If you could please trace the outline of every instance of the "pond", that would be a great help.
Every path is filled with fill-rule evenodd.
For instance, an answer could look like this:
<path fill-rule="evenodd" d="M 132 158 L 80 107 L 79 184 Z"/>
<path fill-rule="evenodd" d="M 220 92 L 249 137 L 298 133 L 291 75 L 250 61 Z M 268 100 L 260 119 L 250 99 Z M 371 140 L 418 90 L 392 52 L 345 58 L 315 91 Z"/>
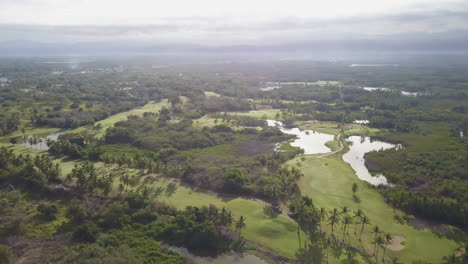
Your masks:
<path fill-rule="evenodd" d="M 274 120 L 267 120 L 268 126 L 277 126 L 284 134 L 294 135 L 298 138 L 292 142 L 290 146 L 298 147 L 304 150 L 304 154 L 319 154 L 331 152 L 331 149 L 324 144 L 328 142 L 334 140 L 334 136 L 329 134 L 322 133 L 312 130 L 301 130 L 298 128 L 286 128 L 282 122 Z"/>
<path fill-rule="evenodd" d="M 370 92 L 375 91 L 382 91 L 389 92 L 398 91 L 389 88 L 381 87 L 364 87 L 361 89 L 363 89 Z M 424 95 L 424 93 L 412 92 L 404 91 L 400 91 L 401 95 L 406 96 L 410 96 L 414 97 L 415 96 Z"/>
<path fill-rule="evenodd" d="M 351 136 L 346 139 L 350 142 L 349 151 L 343 155 L 343 160 L 351 165 L 359 179 L 368 182 L 373 185 L 388 185 L 387 179 L 381 174 L 375 176 L 370 174 L 370 173 L 365 165 L 364 155 L 369 152 L 381 150 L 392 149 L 394 148 L 399 149 L 403 147 L 399 144 L 397 145 L 375 140 L 371 140 L 370 137 Z"/>
<path fill-rule="evenodd" d="M 258 257 L 254 255 L 248 254 L 240 254 L 235 252 L 225 253 L 219 255 L 215 257 L 203 257 L 194 255 L 185 248 L 170 247 L 177 251 L 187 258 L 187 263 L 200 264 L 267 264 L 267 262 Z"/>
<path fill-rule="evenodd" d="M 368 124 L 371 122 L 368 120 L 354 120 L 353 123 L 356 124 Z"/>
<path fill-rule="evenodd" d="M 276 89 L 280 89 L 282 87 L 280 86 L 268 86 L 266 87 L 261 88 L 258 90 L 263 91 L 271 91 Z"/>
<path fill-rule="evenodd" d="M 46 136 L 44 135 L 28 135 L 24 141 L 22 136 L 16 140 L 19 142 L 24 142 L 17 145 L 19 145 L 42 151 L 46 151 L 50 148 L 47 145 L 47 140 L 49 140 L 53 141 L 57 140 L 60 134 L 61 133 L 53 133 Z"/>

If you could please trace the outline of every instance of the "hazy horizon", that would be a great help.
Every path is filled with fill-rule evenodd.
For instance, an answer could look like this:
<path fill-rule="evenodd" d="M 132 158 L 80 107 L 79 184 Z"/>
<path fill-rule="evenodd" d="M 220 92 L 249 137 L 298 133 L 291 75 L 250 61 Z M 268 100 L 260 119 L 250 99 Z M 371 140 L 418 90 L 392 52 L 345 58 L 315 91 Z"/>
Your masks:
<path fill-rule="evenodd" d="M 105 0 L 95 1 L 84 0 L 74 1 L 42 0 L 2 0 L 0 4 L 0 56 L 4 56 L 131 53 L 204 52 L 327 52 L 386 51 L 412 52 L 425 51 L 459 52 L 468 50 L 468 0 L 446 1 L 423 0 L 373 1 L 366 0 L 352 1 L 333 0 L 324 2 L 299 0 L 276 2 L 263 0 L 224 2 L 210 0 L 194 1 L 177 0 L 168 2 L 143 0 L 128 1 L 124 0 L 116 1 Z"/>

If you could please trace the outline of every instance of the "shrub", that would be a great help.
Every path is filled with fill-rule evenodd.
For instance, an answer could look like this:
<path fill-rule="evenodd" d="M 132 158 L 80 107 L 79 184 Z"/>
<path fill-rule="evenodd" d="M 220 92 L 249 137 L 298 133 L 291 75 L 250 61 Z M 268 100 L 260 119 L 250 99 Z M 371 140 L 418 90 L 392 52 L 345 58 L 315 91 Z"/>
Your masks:
<path fill-rule="evenodd" d="M 48 203 L 42 203 L 44 204 L 40 204 L 37 209 L 40 214 L 45 218 L 49 220 L 53 220 L 57 217 L 55 216 L 58 212 L 58 209 L 56 205 Z"/>
<path fill-rule="evenodd" d="M 99 229 L 97 225 L 92 222 L 86 222 L 78 227 L 76 231 L 73 234 L 73 240 L 77 241 L 78 242 L 88 242 L 90 243 L 95 242 L 99 234 Z"/>
<path fill-rule="evenodd" d="M 12 255 L 10 248 L 8 246 L 0 245 L 0 264 L 6 264 L 10 263 L 10 262 Z"/>

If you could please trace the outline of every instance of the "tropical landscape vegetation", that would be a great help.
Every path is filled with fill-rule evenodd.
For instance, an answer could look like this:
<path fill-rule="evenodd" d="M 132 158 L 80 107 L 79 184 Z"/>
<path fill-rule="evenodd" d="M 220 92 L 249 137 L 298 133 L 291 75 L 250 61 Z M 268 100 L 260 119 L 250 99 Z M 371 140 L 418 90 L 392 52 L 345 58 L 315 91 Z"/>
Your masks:
<path fill-rule="evenodd" d="M 350 67 L 351 62 L 285 61 L 188 64 L 168 63 L 155 68 L 149 60 L 85 60 L 71 68 L 65 57 L 50 64 L 32 59 L 0 59 L 0 77 L 4 77 L 0 89 L 0 263 L 201 263 L 200 259 L 230 263 L 227 258 L 238 258 L 239 263 L 434 263 L 468 263 L 468 140 L 468 65 L 420 62 L 378 67 Z"/>

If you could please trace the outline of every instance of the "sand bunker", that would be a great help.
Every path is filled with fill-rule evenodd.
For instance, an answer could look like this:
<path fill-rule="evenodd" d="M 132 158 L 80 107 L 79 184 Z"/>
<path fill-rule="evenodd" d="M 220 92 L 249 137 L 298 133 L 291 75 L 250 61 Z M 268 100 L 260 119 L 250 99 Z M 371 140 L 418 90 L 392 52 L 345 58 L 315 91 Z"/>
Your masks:
<path fill-rule="evenodd" d="M 396 235 L 395 235 L 393 236 L 392 237 L 391 244 L 387 245 L 387 248 L 391 250 L 392 251 L 402 251 L 400 250 L 404 249 L 405 245 L 401 244 L 405 239 L 405 237 Z"/>

